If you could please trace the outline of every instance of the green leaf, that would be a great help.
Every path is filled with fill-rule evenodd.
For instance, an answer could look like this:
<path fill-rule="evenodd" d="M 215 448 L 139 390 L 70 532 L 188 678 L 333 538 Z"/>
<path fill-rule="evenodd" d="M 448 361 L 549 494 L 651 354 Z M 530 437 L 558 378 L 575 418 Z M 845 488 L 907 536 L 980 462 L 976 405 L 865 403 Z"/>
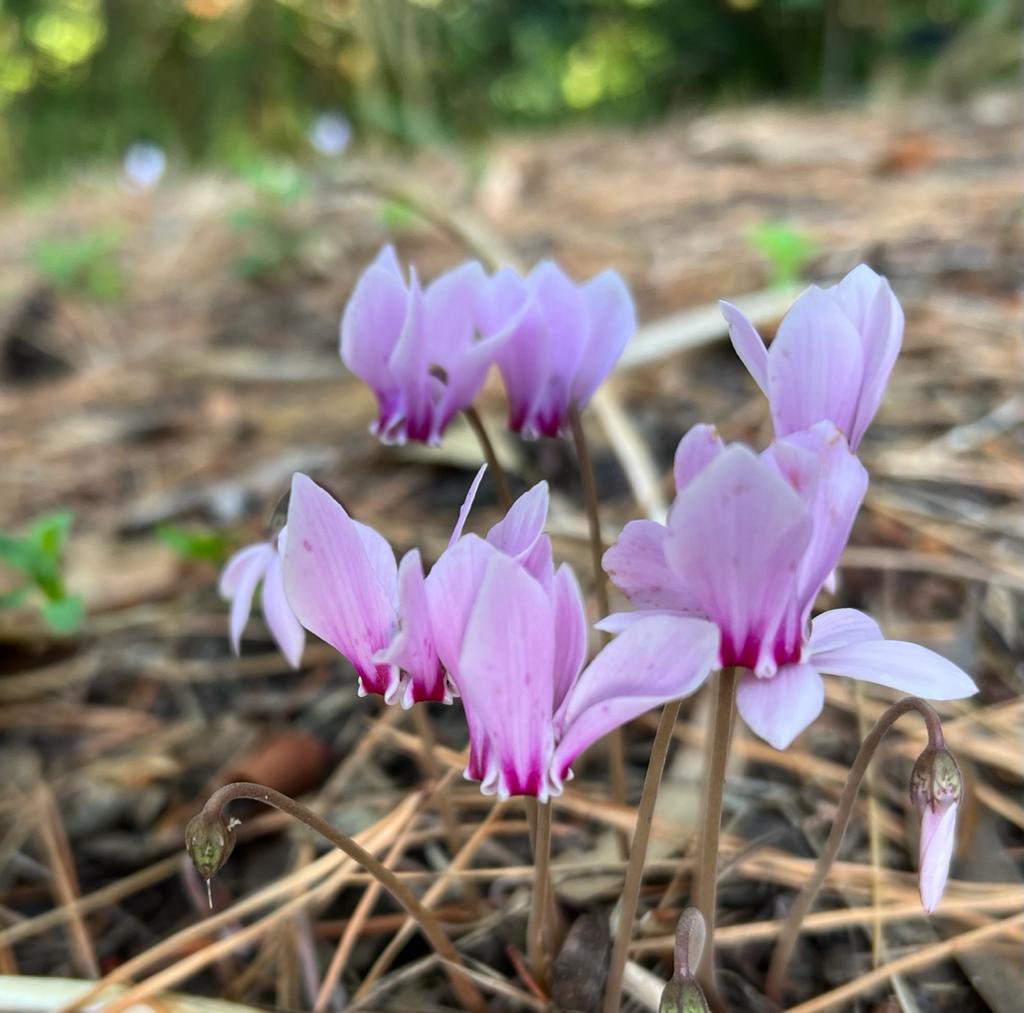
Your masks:
<path fill-rule="evenodd" d="M 816 245 L 808 235 L 783 222 L 765 222 L 755 228 L 748 237 L 751 246 L 771 263 L 772 271 L 772 283 L 778 286 L 788 286 L 798 282 L 807 263 L 816 254 Z"/>
<path fill-rule="evenodd" d="M 28 537 L 32 544 L 42 553 L 50 559 L 55 560 L 59 559 L 64 549 L 73 520 L 73 513 L 68 510 L 59 510 L 36 519 L 29 528 Z"/>
<path fill-rule="evenodd" d="M 40 550 L 28 539 L 0 533 L 0 561 L 26 575 L 32 575 L 42 560 Z"/>
<path fill-rule="evenodd" d="M 157 528 L 157 537 L 184 559 L 220 564 L 226 558 L 229 547 L 228 540 L 222 533 L 200 528 L 188 528 L 170 525 L 163 525 Z"/>
<path fill-rule="evenodd" d="M 13 608 L 19 605 L 26 597 L 31 587 L 27 585 L 6 592 L 0 593 L 0 609 L 5 608 Z"/>
<path fill-rule="evenodd" d="M 45 602 L 40 609 L 44 619 L 51 629 L 58 633 L 72 633 L 81 627 L 84 619 L 84 603 L 81 595 L 71 595 L 58 600 Z"/>

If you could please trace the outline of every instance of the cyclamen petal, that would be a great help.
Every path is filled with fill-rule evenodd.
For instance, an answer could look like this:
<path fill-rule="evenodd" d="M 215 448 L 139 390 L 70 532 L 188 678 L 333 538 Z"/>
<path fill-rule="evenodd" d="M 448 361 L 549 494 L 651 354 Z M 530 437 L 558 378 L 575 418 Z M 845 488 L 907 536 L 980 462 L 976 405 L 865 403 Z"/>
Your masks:
<path fill-rule="evenodd" d="M 723 300 L 719 302 L 720 310 L 728 325 L 731 342 L 737 354 L 763 393 L 768 394 L 768 351 L 763 340 L 750 320 L 739 308 Z"/>
<path fill-rule="evenodd" d="M 680 441 L 675 452 L 673 470 L 677 494 L 681 491 L 709 464 L 724 450 L 724 444 L 715 427 L 707 424 L 698 424 L 690 429 Z"/>
<path fill-rule="evenodd" d="M 859 679 L 932 700 L 948 700 L 965 698 L 978 691 L 971 677 L 952 662 L 938 654 L 917 644 L 900 641 L 866 639 L 825 649 L 813 648 L 809 661 L 821 672 Z"/>
<path fill-rule="evenodd" d="M 719 634 L 714 625 L 702 620 L 657 614 L 632 623 L 600 652 L 579 678 L 566 697 L 554 721 L 560 740 L 555 750 L 552 772 L 553 782 L 560 787 L 575 759 L 590 745 L 606 733 L 656 706 L 691 694 L 704 682 L 717 659 Z"/>
<path fill-rule="evenodd" d="M 421 558 L 418 550 L 413 549 L 402 558 L 398 569 L 399 629 L 387 647 L 375 653 L 374 660 L 378 664 L 398 667 L 403 672 L 398 689 L 400 703 L 405 710 L 417 703 L 431 701 L 450 703 L 452 699 L 436 650 L 428 606 Z"/>
<path fill-rule="evenodd" d="M 261 593 L 261 607 L 270 632 L 290 665 L 294 668 L 299 668 L 305 643 L 305 631 L 297 619 L 286 598 L 283 583 L 281 560 L 278 555 L 274 553 L 265 571 Z"/>
<path fill-rule="evenodd" d="M 489 561 L 466 627 L 458 664 L 462 697 L 490 742 L 488 762 L 495 774 L 494 787 L 500 798 L 524 793 L 545 800 L 548 796 L 547 774 L 553 749 L 552 719 L 554 642 L 550 600 L 542 587 L 511 558 L 495 550 Z"/>
<path fill-rule="evenodd" d="M 231 599 L 229 630 L 232 647 L 236 656 L 240 651 L 241 636 L 250 616 L 253 596 L 273 553 L 273 548 L 266 543 L 244 549 L 228 563 L 221 580 L 221 595 Z"/>
<path fill-rule="evenodd" d="M 581 290 L 590 323 L 590 333 L 586 348 L 571 384 L 570 397 L 579 407 L 587 404 L 600 385 L 611 372 L 636 328 L 636 315 L 631 296 L 621 277 L 614 271 L 606 270 L 583 285 Z"/>
<path fill-rule="evenodd" d="M 919 884 L 921 900 L 926 911 L 930 914 L 938 907 L 947 882 L 955 841 L 956 817 L 958 807 L 956 801 L 934 809 L 927 805 L 922 813 L 919 855 Z"/>
<path fill-rule="evenodd" d="M 288 537 L 283 560 L 284 589 L 290 605 L 303 626 L 336 648 L 356 669 L 361 692 L 392 696 L 398 686 L 398 671 L 393 666 L 377 664 L 374 655 L 389 644 L 396 622 L 397 594 L 397 568 L 393 554 L 376 532 L 353 521 L 338 501 L 305 475 L 294 475 L 288 513 Z"/>
<path fill-rule="evenodd" d="M 882 641 L 884 637 L 877 622 L 862 612 L 851 608 L 843 608 L 827 611 L 812 619 L 809 646 L 812 655 L 818 655 L 864 641 Z"/>
<path fill-rule="evenodd" d="M 603 554 L 602 565 L 611 580 L 634 604 L 639 607 L 667 609 L 682 612 L 699 610 L 700 604 L 688 585 L 669 565 L 664 552 L 669 531 L 663 524 L 649 520 L 638 520 L 627 523 L 616 542 Z"/>
<path fill-rule="evenodd" d="M 741 674 L 736 688 L 736 704 L 738 712 L 753 731 L 779 751 L 786 749 L 798 735 L 816 719 L 822 711 L 824 702 L 824 687 L 819 673 L 810 664 L 792 664 L 782 666 L 771 678 L 760 678 L 748 671 Z"/>
<path fill-rule="evenodd" d="M 541 481 L 517 499 L 509 509 L 504 518 L 492 527 L 487 534 L 486 540 L 506 554 L 519 558 L 530 552 L 540 536 L 546 522 L 549 503 L 549 489 L 546 481 Z"/>
<path fill-rule="evenodd" d="M 555 573 L 552 589 L 554 612 L 554 639 L 555 647 L 553 684 L 554 688 L 553 705 L 555 709 L 559 707 L 579 675 L 586 657 L 587 649 L 587 627 L 584 603 L 578 582 L 571 568 L 566 564 L 562 564 Z"/>

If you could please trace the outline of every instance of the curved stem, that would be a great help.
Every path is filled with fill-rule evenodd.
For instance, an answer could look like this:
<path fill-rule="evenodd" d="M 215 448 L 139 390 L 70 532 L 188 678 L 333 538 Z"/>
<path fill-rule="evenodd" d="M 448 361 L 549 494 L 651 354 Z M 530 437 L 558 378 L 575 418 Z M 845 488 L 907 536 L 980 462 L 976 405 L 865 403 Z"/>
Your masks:
<path fill-rule="evenodd" d="M 919 698 L 907 697 L 896 702 L 882 714 L 863 742 L 851 768 L 838 805 L 832 828 L 810 879 L 803 887 L 788 915 L 779 936 L 772 958 L 766 983 L 766 995 L 776 999 L 781 993 L 785 973 L 803 921 L 814 901 L 837 855 L 851 817 L 854 805 L 868 766 L 886 732 L 905 713 L 913 709 L 921 715 L 927 728 L 930 748 L 944 749 L 944 738 L 939 717 L 932 707 Z"/>
<path fill-rule="evenodd" d="M 726 767 L 732 733 L 737 669 L 728 667 L 721 670 L 716 677 L 715 701 L 710 717 L 709 734 L 705 742 L 704 767 L 704 797 L 701 814 L 701 835 L 697 854 L 696 877 L 694 885 L 694 904 L 703 916 L 706 929 L 706 941 L 699 965 L 698 978 L 710 1001 L 718 1006 L 714 959 L 714 933 L 716 921 L 718 858 Z"/>
<path fill-rule="evenodd" d="M 532 974 L 536 982 L 544 987 L 547 974 L 544 939 L 547 916 L 547 893 L 549 886 L 549 879 L 552 807 L 550 802 L 538 804 L 536 810 L 536 828 L 534 854 L 534 878 L 532 903 L 528 927 L 528 952 Z"/>
<path fill-rule="evenodd" d="M 434 913 L 427 909 L 394 872 L 356 842 L 300 803 L 266 786 L 247 782 L 237 782 L 218 789 L 207 801 L 196 820 L 213 827 L 226 825 L 221 810 L 234 799 L 250 799 L 275 807 L 321 835 L 363 867 L 380 882 L 416 921 L 424 935 L 437 952 L 446 962 L 445 968 L 456 994 L 467 1009 L 483 1013 L 486 1007 L 483 997 L 469 977 L 460 971 L 461 958 Z"/>
<path fill-rule="evenodd" d="M 662 711 L 651 752 L 638 809 L 636 825 L 623 887 L 617 931 L 609 968 L 603 1007 L 604 1013 L 618 1013 L 624 973 L 638 902 L 639 891 L 653 822 L 654 810 L 668 749 L 682 701 L 666 703 Z"/>
<path fill-rule="evenodd" d="M 580 413 L 576 405 L 572 404 L 569 409 L 569 418 L 580 475 L 588 523 L 596 599 L 600 618 L 607 616 L 609 612 L 607 578 L 602 565 L 604 547 L 600 524 L 599 503 L 592 461 Z M 621 805 L 625 803 L 625 767 L 623 731 L 618 726 L 606 737 L 609 759 L 612 800 Z M 618 833 L 620 855 L 625 859 L 629 853 L 629 841 L 626 833 Z M 602 642 L 606 643 L 611 639 L 607 633 L 601 632 Z"/>
<path fill-rule="evenodd" d="M 507 512 L 513 503 L 506 475 L 500 463 L 493 445 L 487 432 L 481 417 L 473 406 L 468 406 L 463 412 L 479 443 L 484 456 L 494 480 L 499 501 L 503 510 Z"/>

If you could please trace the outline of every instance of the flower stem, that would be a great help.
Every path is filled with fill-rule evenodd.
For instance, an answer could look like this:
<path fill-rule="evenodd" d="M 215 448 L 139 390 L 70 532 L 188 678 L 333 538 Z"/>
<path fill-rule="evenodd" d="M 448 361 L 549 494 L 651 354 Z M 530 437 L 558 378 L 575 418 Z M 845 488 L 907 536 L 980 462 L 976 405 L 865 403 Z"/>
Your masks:
<path fill-rule="evenodd" d="M 580 475 L 588 521 L 593 572 L 599 617 L 603 618 L 609 614 L 607 578 L 602 565 L 604 547 L 600 524 L 599 503 L 592 461 L 580 413 L 576 405 L 572 404 L 569 409 L 569 418 Z M 610 770 L 611 794 L 614 802 L 621 805 L 625 803 L 625 774 L 624 741 L 622 729 L 618 727 L 606 736 Z M 618 834 L 620 855 L 624 860 L 629 852 L 629 837 L 623 832 Z M 610 638 L 607 633 L 602 632 L 602 642 L 607 643 Z"/>
<path fill-rule="evenodd" d="M 863 742 L 851 768 L 837 807 L 831 830 L 810 879 L 803 887 L 788 915 L 779 936 L 772 958 L 766 982 L 766 994 L 773 999 L 781 995 L 785 973 L 803 921 L 814 901 L 837 855 L 850 820 L 857 796 L 869 764 L 886 732 L 906 711 L 915 710 L 922 716 L 927 728 L 930 748 L 943 749 L 944 738 L 939 717 L 932 707 L 919 698 L 907 697 L 896 702 L 882 714 Z"/>
<path fill-rule="evenodd" d="M 534 878 L 532 904 L 528 927 L 528 950 L 531 972 L 536 982 L 544 986 L 547 976 L 545 937 L 545 927 L 548 923 L 547 898 L 549 882 L 551 832 L 551 802 L 538 804 L 536 811 L 536 831 L 534 853 Z"/>
<path fill-rule="evenodd" d="M 445 969 L 461 1004 L 476 1013 L 485 1013 L 486 1004 L 475 984 L 461 969 L 461 958 L 435 914 L 425 907 L 403 881 L 389 868 L 356 842 L 300 803 L 266 786 L 247 782 L 236 782 L 218 789 L 210 798 L 190 825 L 189 834 L 208 832 L 215 834 L 231 826 L 223 817 L 222 808 L 235 799 L 250 799 L 275 807 L 320 834 L 364 868 L 387 889 L 417 923 L 424 935 L 445 963 Z"/>
<path fill-rule="evenodd" d="M 715 701 L 710 717 L 709 734 L 705 742 L 703 778 L 704 797 L 701 813 L 701 834 L 698 846 L 694 895 L 694 903 L 703 916 L 706 928 L 706 942 L 699 965 L 698 978 L 712 1004 L 720 1006 L 715 979 L 714 956 L 714 937 L 717 896 L 718 858 L 726 767 L 732 734 L 737 670 L 727 666 L 719 672 L 715 681 Z"/>
<path fill-rule="evenodd" d="M 474 406 L 468 406 L 463 412 L 479 443 L 486 462 L 494 480 L 499 502 L 503 510 L 507 512 L 513 503 L 506 475 L 500 463 L 493 445 L 487 432 L 482 419 Z"/>
<path fill-rule="evenodd" d="M 603 1009 L 604 1013 L 618 1013 L 624 973 L 637 907 L 643 869 L 652 827 L 655 805 L 668 750 L 681 701 L 674 701 L 665 705 L 661 714 L 650 756 L 637 814 L 636 826 L 629 857 L 620 905 L 619 920 L 607 980 Z"/>

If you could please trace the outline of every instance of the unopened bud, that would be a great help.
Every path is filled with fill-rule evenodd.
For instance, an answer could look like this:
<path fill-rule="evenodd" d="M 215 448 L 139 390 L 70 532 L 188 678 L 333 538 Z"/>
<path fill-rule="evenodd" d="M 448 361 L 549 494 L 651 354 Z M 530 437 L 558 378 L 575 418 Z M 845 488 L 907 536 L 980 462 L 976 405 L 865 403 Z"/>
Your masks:
<path fill-rule="evenodd" d="M 911 799 L 920 814 L 926 808 L 936 811 L 962 800 L 963 787 L 962 778 L 957 762 L 950 752 L 944 748 L 927 748 L 917 759 L 911 775 L 910 790 Z"/>
<path fill-rule="evenodd" d="M 223 866 L 231 855 L 235 842 L 234 828 L 237 824 L 236 820 L 226 820 L 219 813 L 214 815 L 202 811 L 188 823 L 186 830 L 186 849 L 197 871 L 204 880 L 209 881 Z"/>
<path fill-rule="evenodd" d="M 695 977 L 703 953 L 706 937 L 705 919 L 697 908 L 689 907 L 682 912 L 677 924 L 674 952 L 674 975 L 663 990 L 658 1013 L 708 1013 L 709 1006 L 702 990 Z"/>

